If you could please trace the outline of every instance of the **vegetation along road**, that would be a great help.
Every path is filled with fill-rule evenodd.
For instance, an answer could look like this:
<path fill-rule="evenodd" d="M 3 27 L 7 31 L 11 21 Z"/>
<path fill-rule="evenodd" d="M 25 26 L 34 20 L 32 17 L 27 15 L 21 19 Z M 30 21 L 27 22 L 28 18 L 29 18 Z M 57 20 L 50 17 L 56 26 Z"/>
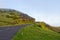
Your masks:
<path fill-rule="evenodd" d="M 28 24 L 24 24 L 26 25 L 21 25 L 15 26 L 3 27 L 0 28 L 0 40 L 11 40 L 14 35 L 15 35 L 17 31 L 24 27 L 30 25 Z"/>

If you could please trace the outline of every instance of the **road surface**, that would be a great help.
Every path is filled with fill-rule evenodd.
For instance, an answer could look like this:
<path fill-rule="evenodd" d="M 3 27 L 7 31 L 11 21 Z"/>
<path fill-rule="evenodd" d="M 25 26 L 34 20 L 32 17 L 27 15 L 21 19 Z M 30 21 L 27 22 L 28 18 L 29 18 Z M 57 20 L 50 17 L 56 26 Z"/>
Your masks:
<path fill-rule="evenodd" d="M 0 27 L 0 40 L 11 40 L 14 35 L 15 35 L 17 31 L 26 26 L 28 25 L 19 25 L 21 26 L 17 25 L 19 26 L 14 26 L 4 27 Z"/>

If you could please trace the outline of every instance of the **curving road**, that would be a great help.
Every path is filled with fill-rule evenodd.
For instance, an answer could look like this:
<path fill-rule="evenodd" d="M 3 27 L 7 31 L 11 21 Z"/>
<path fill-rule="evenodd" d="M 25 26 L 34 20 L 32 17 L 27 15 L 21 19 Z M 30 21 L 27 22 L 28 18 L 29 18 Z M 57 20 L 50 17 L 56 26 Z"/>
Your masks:
<path fill-rule="evenodd" d="M 22 25 L 14 26 L 4 27 L 0 27 L 0 40 L 11 40 L 14 35 L 15 35 L 17 31 L 26 26 L 28 26 L 28 24 L 24 25 Z"/>

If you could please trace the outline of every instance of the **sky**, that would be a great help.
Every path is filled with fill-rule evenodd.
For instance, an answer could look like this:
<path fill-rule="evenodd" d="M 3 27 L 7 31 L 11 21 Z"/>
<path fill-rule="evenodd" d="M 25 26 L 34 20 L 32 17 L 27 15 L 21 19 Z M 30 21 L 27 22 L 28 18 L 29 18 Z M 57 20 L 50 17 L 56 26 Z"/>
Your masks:
<path fill-rule="evenodd" d="M 35 18 L 37 22 L 38 21 L 42 21 L 46 22 L 46 23 L 51 25 L 54 26 L 60 26 L 60 0 L 0 0 L 0 8 L 4 8 L 13 9 L 17 10 L 29 15 L 30 16 Z"/>

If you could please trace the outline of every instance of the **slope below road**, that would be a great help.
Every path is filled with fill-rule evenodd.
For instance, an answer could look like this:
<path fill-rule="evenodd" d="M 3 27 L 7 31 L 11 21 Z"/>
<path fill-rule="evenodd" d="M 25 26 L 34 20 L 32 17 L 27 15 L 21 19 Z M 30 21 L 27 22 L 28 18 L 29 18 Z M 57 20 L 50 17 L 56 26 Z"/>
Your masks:
<path fill-rule="evenodd" d="M 26 25 L 21 25 L 15 26 L 3 27 L 0 28 L 0 40 L 11 40 L 14 35 L 15 35 L 17 31 L 24 27 L 30 25 L 28 24 L 24 24 Z"/>

